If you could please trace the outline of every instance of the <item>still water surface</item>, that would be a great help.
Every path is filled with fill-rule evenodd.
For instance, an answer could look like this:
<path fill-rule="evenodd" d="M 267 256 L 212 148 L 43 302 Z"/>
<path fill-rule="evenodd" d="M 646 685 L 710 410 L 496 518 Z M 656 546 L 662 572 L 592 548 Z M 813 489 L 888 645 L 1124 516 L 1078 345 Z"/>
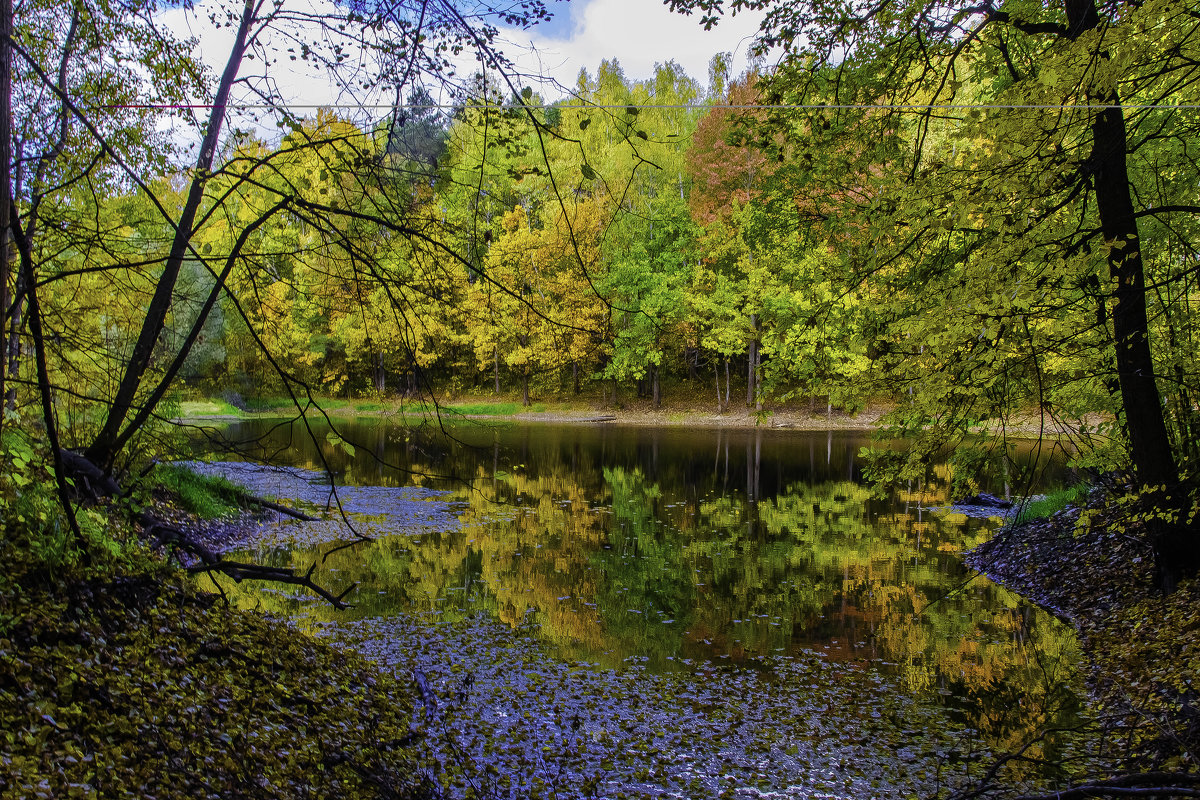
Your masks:
<path fill-rule="evenodd" d="M 315 477 L 301 490 L 279 484 L 274 493 L 343 505 L 355 526 L 377 538 L 334 553 L 311 538 L 336 538 L 338 526 L 280 525 L 278 539 L 247 554 L 262 561 L 306 567 L 316 560 L 318 581 L 337 589 L 356 581 L 349 612 L 272 591 L 241 590 L 241 602 L 289 615 L 321 628 L 403 673 L 418 669 L 441 698 L 425 714 L 442 722 L 441 763 L 428 767 L 453 796 L 469 796 L 482 784 L 494 796 L 700 796 L 887 797 L 937 793 L 974 770 L 972 758 L 1021 744 L 1045 726 L 1070 724 L 1075 710 L 1075 641 L 1068 628 L 963 566 L 960 553 L 985 540 L 999 523 L 934 510 L 950 502 L 943 468 L 925 482 L 875 496 L 862 480 L 859 451 L 870 439 L 861 433 L 637 428 L 602 425 L 456 425 L 448 431 L 368 421 L 338 424 L 353 452 L 317 429 L 317 444 L 297 425 L 256 420 L 234 424 L 224 432 L 231 440 L 255 441 L 279 463 L 336 473 L 336 496 Z M 1072 743 L 1053 737 L 1034 752 L 1050 756 Z M 1022 778 L 1047 779 L 1047 771 L 1031 769 Z"/>

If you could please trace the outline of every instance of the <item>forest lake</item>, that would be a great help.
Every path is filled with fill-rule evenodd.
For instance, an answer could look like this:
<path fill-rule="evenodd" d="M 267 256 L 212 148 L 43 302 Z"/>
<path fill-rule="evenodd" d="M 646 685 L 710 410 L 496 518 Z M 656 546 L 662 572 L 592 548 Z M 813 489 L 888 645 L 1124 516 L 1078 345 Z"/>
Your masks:
<path fill-rule="evenodd" d="M 732 797 L 883 798 L 936 795 L 987 768 L 990 754 L 1013 750 L 1050 728 L 1070 729 L 1081 711 L 1077 640 L 1071 628 L 963 565 L 961 553 L 986 541 L 1002 520 L 965 517 L 952 509 L 944 466 L 927 481 L 874 494 L 860 473 L 866 432 L 627 427 L 608 424 L 464 423 L 447 428 L 359 418 L 307 431 L 301 423 L 256 419 L 222 425 L 197 451 L 208 467 L 254 492 L 328 512 L 320 522 L 285 520 L 262 526 L 244 541 L 239 556 L 278 566 L 315 567 L 314 578 L 336 592 L 354 583 L 348 611 L 267 585 L 224 587 L 239 605 L 287 617 L 301 627 L 363 653 L 413 683 L 428 754 L 424 767 L 450 797 Z M 1062 732 L 1044 737 L 1031 753 L 1086 754 L 1087 743 Z M 231 441 L 279 467 L 230 462 L 223 446 Z M 1054 464 L 1037 472 L 1045 485 L 1057 480 Z M 359 532 L 372 540 L 338 549 Z"/>

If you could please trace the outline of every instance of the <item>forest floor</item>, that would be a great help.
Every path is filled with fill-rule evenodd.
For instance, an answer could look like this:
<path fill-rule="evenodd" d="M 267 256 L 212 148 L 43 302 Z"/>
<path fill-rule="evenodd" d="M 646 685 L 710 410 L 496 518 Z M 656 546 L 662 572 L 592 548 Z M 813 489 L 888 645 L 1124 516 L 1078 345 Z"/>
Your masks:
<path fill-rule="evenodd" d="M 1195 682 L 1200 672 L 1200 577 L 1187 580 L 1168 596 L 1156 589 L 1152 555 L 1138 510 L 1132 503 L 1103 497 L 1096 490 L 1089 509 L 1068 508 L 1048 518 L 1001 529 L 996 536 L 966 556 L 969 565 L 1072 624 L 1079 633 L 1085 679 L 1100 717 L 1091 722 L 1110 745 L 1111 773 L 1092 777 L 1095 784 L 1109 783 L 1116 794 L 1167 796 L 1182 788 L 1185 796 L 1193 796 L 1200 783 L 1200 699 Z M 1111 796 L 1100 792 L 1082 796 Z"/>
<path fill-rule="evenodd" d="M 46 539 L 28 534 L 8 505 L 0 505 L 5 536 L 0 536 L 0 798 L 161 798 L 206 797 L 292 800 L 336 797 L 414 800 L 432 795 L 413 720 L 412 689 L 362 656 L 311 637 L 285 621 L 231 608 L 152 555 L 120 513 L 111 514 L 111 531 L 119 550 L 96 549 L 89 564 L 46 559 Z M 255 522 L 249 515 L 216 526 L 209 540 L 213 545 Z"/>

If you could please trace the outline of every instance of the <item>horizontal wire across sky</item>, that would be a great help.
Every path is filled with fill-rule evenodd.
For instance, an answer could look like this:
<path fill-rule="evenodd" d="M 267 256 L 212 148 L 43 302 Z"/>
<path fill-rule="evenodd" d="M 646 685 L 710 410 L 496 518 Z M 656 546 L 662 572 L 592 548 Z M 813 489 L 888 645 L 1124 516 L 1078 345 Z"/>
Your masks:
<path fill-rule="evenodd" d="M 1024 104 L 712 104 L 644 104 L 636 103 L 613 105 L 561 105 L 493 104 L 487 105 L 423 104 L 417 105 L 326 103 L 319 104 L 263 103 L 254 104 L 228 103 L 224 107 L 235 110 L 317 109 L 434 110 L 496 110 L 531 109 L 626 110 L 630 108 L 672 110 L 850 110 L 854 109 L 903 110 L 1016 110 L 1021 109 L 1044 110 L 1089 109 L 1097 110 L 1112 109 L 1141 110 L 1161 109 L 1168 110 L 1200 110 L 1200 104 L 1110 104 L 1104 105 Z M 193 104 L 110 104 L 91 106 L 96 110 L 127 109 L 169 110 L 212 109 L 216 104 Z"/>

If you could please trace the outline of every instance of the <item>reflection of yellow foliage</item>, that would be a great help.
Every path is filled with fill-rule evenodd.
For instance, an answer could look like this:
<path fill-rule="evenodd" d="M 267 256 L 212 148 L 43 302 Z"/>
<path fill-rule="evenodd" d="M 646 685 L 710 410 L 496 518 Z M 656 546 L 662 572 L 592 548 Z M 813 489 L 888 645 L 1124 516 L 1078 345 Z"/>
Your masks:
<path fill-rule="evenodd" d="M 670 655 L 687 646 L 723 654 L 768 653 L 800 643 L 830 646 L 829 658 L 873 657 L 894 664 L 912 691 L 952 690 L 957 696 L 970 696 L 979 710 L 970 724 L 998 745 L 1017 742 L 1047 718 L 1039 709 L 1050 706 L 1042 666 L 1070 662 L 1074 642 L 1071 632 L 1022 606 L 1015 597 L 981 580 L 960 587 L 951 554 L 987 537 L 987 525 L 957 526 L 940 517 L 879 511 L 866 489 L 849 482 L 790 485 L 774 499 L 751 503 L 736 494 L 678 498 L 639 468 L 580 469 L 574 461 L 545 458 L 529 469 L 513 464 L 479 467 L 471 483 L 447 498 L 462 505 L 459 530 L 388 538 L 331 557 L 319 579 L 331 586 L 362 579 L 383 590 L 418 612 L 451 615 L 469 590 L 480 605 L 509 625 L 536 622 L 541 636 L 566 656 L 595 660 L 620 657 L 634 647 Z M 257 595 L 264 608 L 284 612 L 297 605 L 276 596 Z M 657 609 L 686 621 L 667 626 Z M 802 638 L 815 628 L 826 638 L 811 642 Z M 315 618 L 331 616 L 313 603 Z M 305 567 L 312 557 L 301 556 L 294 565 Z"/>

